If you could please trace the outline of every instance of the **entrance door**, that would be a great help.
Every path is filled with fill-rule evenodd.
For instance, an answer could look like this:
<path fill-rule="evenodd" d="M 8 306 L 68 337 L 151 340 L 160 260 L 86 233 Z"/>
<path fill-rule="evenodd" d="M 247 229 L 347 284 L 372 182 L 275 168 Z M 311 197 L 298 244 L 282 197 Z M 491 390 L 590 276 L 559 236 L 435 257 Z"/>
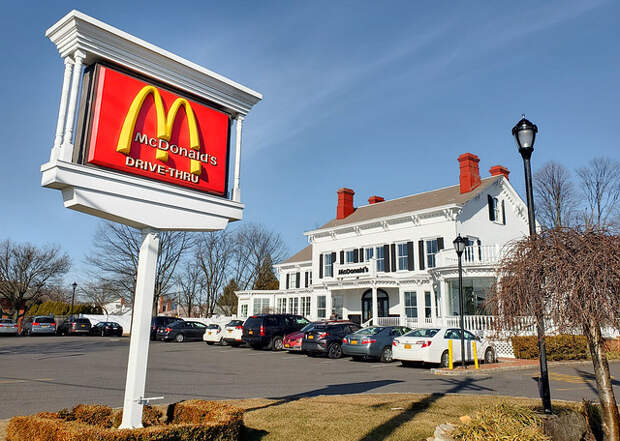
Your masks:
<path fill-rule="evenodd" d="M 384 290 L 378 289 L 377 292 L 377 307 L 378 317 L 387 317 L 389 314 L 389 296 Z M 372 290 L 368 289 L 362 296 L 362 323 L 367 322 L 372 316 Z"/>

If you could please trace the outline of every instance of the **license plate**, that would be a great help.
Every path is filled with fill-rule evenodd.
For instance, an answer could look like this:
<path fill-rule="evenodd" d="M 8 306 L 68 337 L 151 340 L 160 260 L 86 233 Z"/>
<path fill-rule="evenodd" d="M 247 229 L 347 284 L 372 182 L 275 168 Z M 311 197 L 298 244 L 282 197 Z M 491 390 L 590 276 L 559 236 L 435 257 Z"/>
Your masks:
<path fill-rule="evenodd" d="M 308 339 L 312 340 L 310 339 L 314 339 L 314 336 L 313 335 L 309 335 L 308 338 Z"/>
<path fill-rule="evenodd" d="M 232 333 L 232 330 L 228 330 L 229 333 Z"/>
<path fill-rule="evenodd" d="M 291 346 L 289 344 L 285 344 L 285 345 L 283 346 L 287 348 Z"/>
<path fill-rule="evenodd" d="M 358 343 L 358 341 L 356 340 L 352 340 L 349 342 L 353 345 L 359 344 Z"/>
<path fill-rule="evenodd" d="M 249 334 L 253 334 L 253 331 L 251 330 L 248 331 Z M 229 332 L 231 332 L 230 330 Z"/>
<path fill-rule="evenodd" d="M 208 335 L 212 335 L 212 332 L 208 332 Z"/>
<path fill-rule="evenodd" d="M 411 347 L 411 344 L 405 344 L 404 347 L 404 349 L 411 349 L 412 345 Z"/>
<path fill-rule="evenodd" d="M 80 326 L 83 328 L 84 328 L 87 326 L 84 324 Z"/>

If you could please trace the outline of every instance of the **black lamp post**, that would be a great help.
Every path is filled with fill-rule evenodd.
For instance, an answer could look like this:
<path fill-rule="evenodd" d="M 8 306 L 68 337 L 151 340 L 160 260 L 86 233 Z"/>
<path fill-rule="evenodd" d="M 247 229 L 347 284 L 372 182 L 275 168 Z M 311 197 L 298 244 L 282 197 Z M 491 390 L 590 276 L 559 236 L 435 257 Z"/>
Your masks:
<path fill-rule="evenodd" d="M 522 119 L 513 127 L 512 132 L 517 144 L 520 153 L 523 159 L 524 165 L 526 192 L 528 211 L 529 234 L 532 237 L 536 235 L 536 231 L 531 169 L 530 160 L 534 147 L 535 138 L 538 131 L 537 126 L 529 121 L 522 114 Z M 539 352 L 540 376 L 540 381 L 539 385 L 542 402 L 545 413 L 551 413 L 551 399 L 546 356 L 544 318 L 541 311 L 537 317 L 537 328 Z"/>
<path fill-rule="evenodd" d="M 464 323 L 464 302 L 462 286 L 462 255 L 464 251 L 465 247 L 467 243 L 465 239 L 459 234 L 453 242 L 454 248 L 456 252 L 458 257 L 459 291 L 460 329 L 461 349 L 461 357 L 463 369 L 466 369 L 465 354 Z"/>
<path fill-rule="evenodd" d="M 69 314 L 73 314 L 73 310 L 74 304 L 75 294 L 77 286 L 77 282 L 73 282 L 72 287 L 73 288 L 72 295 L 71 306 Z"/>

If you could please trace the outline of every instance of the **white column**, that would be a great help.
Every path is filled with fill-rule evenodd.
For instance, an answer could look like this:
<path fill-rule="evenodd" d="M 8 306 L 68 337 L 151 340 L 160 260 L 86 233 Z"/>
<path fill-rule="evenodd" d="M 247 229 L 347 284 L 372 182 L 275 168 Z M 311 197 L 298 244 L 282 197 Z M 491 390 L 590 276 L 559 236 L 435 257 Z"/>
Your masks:
<path fill-rule="evenodd" d="M 332 296 L 332 292 L 333 291 L 330 290 L 326 291 L 326 319 L 330 319 L 332 313 L 333 305 Z"/>
<path fill-rule="evenodd" d="M 375 325 L 377 324 L 376 320 L 378 316 L 378 306 L 377 293 L 377 289 L 376 285 L 372 284 L 372 316 L 373 322 L 372 320 L 371 324 Z"/>
<path fill-rule="evenodd" d="M 403 287 L 399 287 L 399 309 L 400 321 L 401 325 L 405 325 L 406 323 L 406 319 L 405 300 L 405 296 Z"/>
<path fill-rule="evenodd" d="M 82 64 L 85 57 L 83 53 L 77 51 L 74 55 L 75 60 L 74 62 L 72 75 L 71 88 L 69 94 L 69 100 L 67 112 L 67 115 L 61 152 L 59 158 L 64 161 L 71 162 L 73 154 L 73 132 L 75 120 L 78 94 L 81 76 Z"/>
<path fill-rule="evenodd" d="M 235 156 L 235 164 L 233 185 L 232 198 L 233 201 L 239 202 L 241 201 L 240 194 L 240 171 L 241 151 L 242 129 L 243 121 L 245 116 L 238 115 L 236 119 L 236 128 L 235 147 L 236 151 Z"/>
<path fill-rule="evenodd" d="M 64 60 L 65 67 L 63 81 L 60 104 L 55 137 L 53 147 L 51 152 L 50 161 L 57 159 L 62 142 L 64 126 L 65 126 L 66 114 L 69 91 L 73 62 L 70 57 L 66 57 Z"/>
<path fill-rule="evenodd" d="M 425 324 L 425 303 L 424 294 L 423 290 L 420 290 L 418 286 L 418 290 L 416 292 L 416 300 L 418 315 L 418 326 L 423 327 Z"/>
<path fill-rule="evenodd" d="M 159 237 L 157 232 L 144 229 L 139 256 L 133 318 L 130 343 L 122 421 L 119 428 L 142 428 L 142 418 L 149 346 L 157 261 L 159 249 Z"/>

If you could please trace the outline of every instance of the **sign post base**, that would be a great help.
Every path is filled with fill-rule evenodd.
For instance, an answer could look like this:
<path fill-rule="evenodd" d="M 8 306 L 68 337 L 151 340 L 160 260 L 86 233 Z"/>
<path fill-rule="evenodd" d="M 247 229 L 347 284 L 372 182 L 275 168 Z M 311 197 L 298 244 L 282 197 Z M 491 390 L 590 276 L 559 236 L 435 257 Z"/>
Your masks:
<path fill-rule="evenodd" d="M 139 255 L 133 317 L 131 331 L 129 355 L 125 391 L 122 422 L 119 428 L 141 428 L 147 367 L 151 322 L 157 263 L 159 248 L 159 233 L 146 229 L 142 231 L 143 236 Z"/>

